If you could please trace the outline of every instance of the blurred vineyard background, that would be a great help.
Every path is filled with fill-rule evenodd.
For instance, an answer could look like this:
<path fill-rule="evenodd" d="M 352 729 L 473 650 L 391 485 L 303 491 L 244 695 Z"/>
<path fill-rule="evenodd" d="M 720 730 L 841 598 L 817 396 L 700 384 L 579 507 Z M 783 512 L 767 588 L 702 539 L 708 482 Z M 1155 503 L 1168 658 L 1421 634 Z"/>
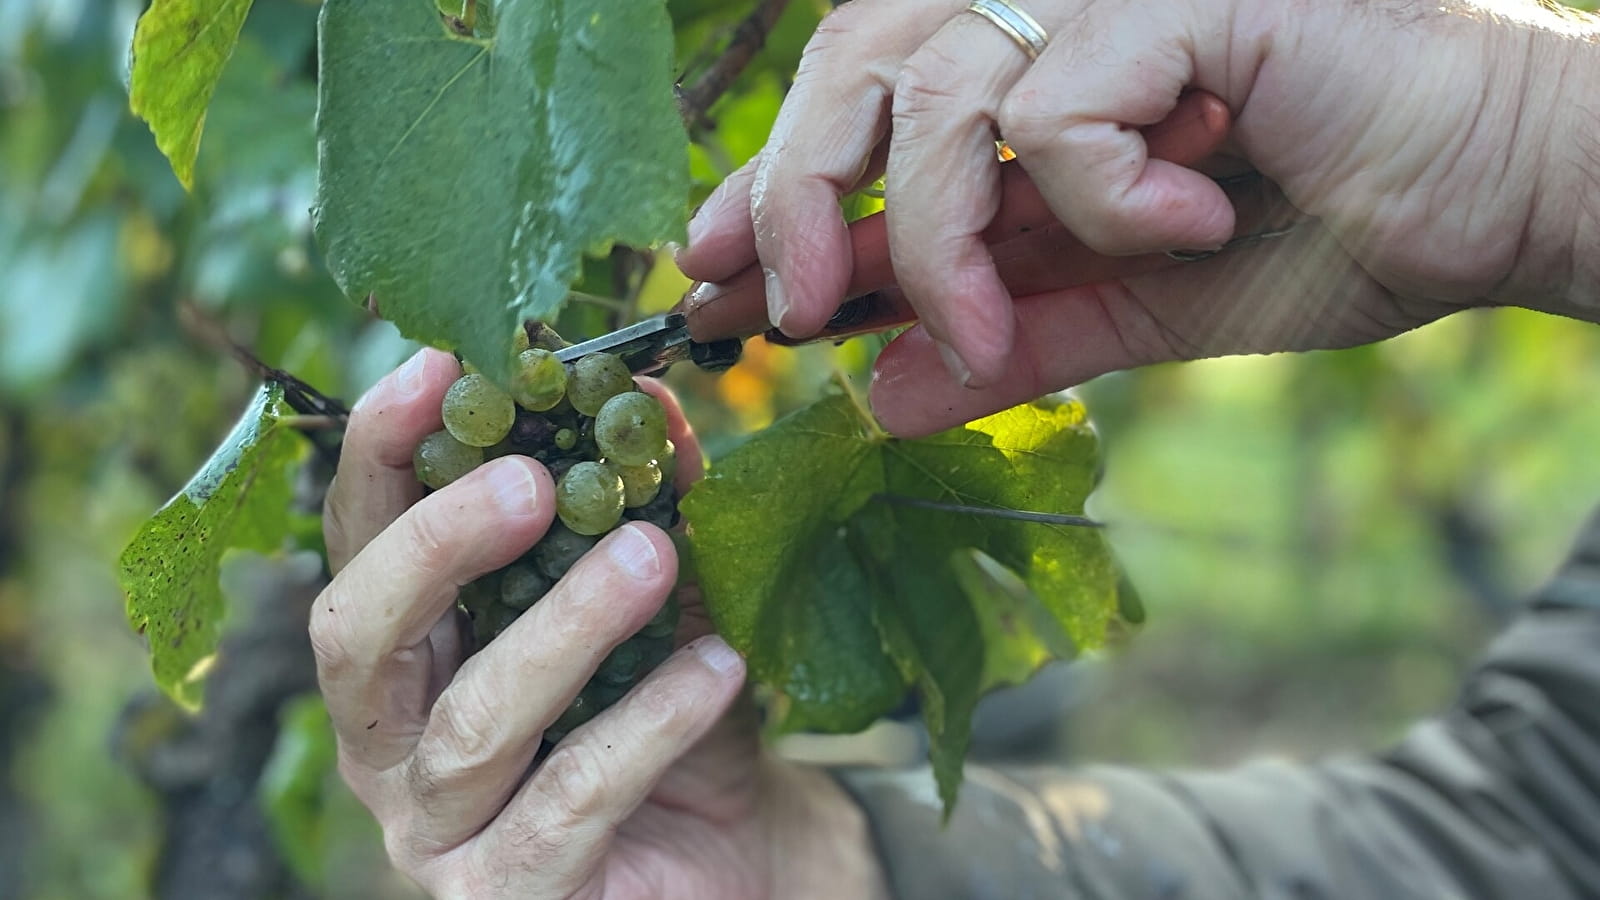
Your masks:
<path fill-rule="evenodd" d="M 154 696 L 140 639 L 126 625 L 112 562 L 138 523 L 187 480 L 247 401 L 254 379 L 223 348 L 222 333 L 329 393 L 351 399 L 412 349 L 391 329 L 340 297 L 320 267 L 307 216 L 314 185 L 314 2 L 258 0 L 208 118 L 194 193 L 186 196 L 125 101 L 126 48 L 141 0 L 0 0 L 0 337 L 0 897 L 97 899 L 173 894 L 187 869 L 261 885 L 258 896 L 408 897 L 384 865 L 373 828 L 327 767 L 328 742 L 315 699 L 255 711 L 244 767 L 216 759 L 215 723 L 191 723 Z M 1214 361 L 1107 376 L 1082 390 L 1106 440 L 1106 478 L 1094 503 L 1150 612 L 1142 633 L 984 719 L 984 754 L 1186 765 L 1226 764 L 1254 752 L 1314 753 L 1377 746 L 1450 698 L 1461 667 L 1556 561 L 1600 491 L 1600 422 L 1592 398 L 1600 379 L 1600 328 L 1516 311 L 1465 314 L 1381 346 L 1334 353 Z M 797 352 L 751 344 L 746 362 L 720 379 L 680 372 L 673 376 L 713 454 L 811 398 L 836 367 L 860 378 L 874 347 L 861 343 Z M 794 0 L 760 60 L 713 114 L 716 126 L 693 156 L 701 192 L 760 146 L 804 42 L 826 3 Z M 235 560 L 226 577 L 238 630 L 274 603 L 303 602 L 320 566 L 305 549 Z M 727 0 L 671 0 L 685 69 L 732 27 L 749 4 Z M 285 861 L 253 874 L 262 861 L 173 831 L 207 825 L 265 829 Z M 645 310 L 670 304 L 684 285 L 669 265 L 645 274 Z M 231 813 L 253 795 L 269 813 L 244 825 L 194 816 L 197 797 Z M 572 336 L 599 332 L 616 310 L 578 304 L 561 325 Z M 637 272 L 598 260 L 581 288 L 604 296 Z M 254 634 L 234 654 L 244 660 L 271 644 Z M 283 680 L 304 689 L 303 656 Z M 265 678 L 273 657 L 240 666 Z"/>

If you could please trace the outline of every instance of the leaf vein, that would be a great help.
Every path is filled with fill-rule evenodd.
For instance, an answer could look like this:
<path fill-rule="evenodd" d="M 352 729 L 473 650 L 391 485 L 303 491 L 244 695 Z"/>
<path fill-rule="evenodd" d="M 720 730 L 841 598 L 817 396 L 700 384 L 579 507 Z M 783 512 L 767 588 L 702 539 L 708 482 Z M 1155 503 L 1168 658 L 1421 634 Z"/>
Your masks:
<path fill-rule="evenodd" d="M 403 145 L 435 108 L 448 90 L 458 81 L 481 59 L 489 55 L 488 48 L 482 48 L 454 75 L 437 90 L 430 101 L 391 148 L 380 163 L 380 167 L 386 166 Z"/>

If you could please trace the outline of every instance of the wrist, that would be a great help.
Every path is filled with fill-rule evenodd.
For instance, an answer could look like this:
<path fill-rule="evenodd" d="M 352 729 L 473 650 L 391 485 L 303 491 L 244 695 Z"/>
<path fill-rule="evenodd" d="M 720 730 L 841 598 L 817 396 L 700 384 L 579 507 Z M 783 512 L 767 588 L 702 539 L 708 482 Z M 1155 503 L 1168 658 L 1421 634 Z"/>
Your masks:
<path fill-rule="evenodd" d="M 1518 139 L 1542 148 L 1536 159 L 1534 196 L 1515 270 L 1489 299 L 1496 305 L 1513 305 L 1600 323 L 1600 103 L 1594 99 L 1600 96 L 1600 17 L 1549 11 L 1531 35 Z"/>
<path fill-rule="evenodd" d="M 795 900 L 825 896 L 839 900 L 888 900 L 890 895 L 864 811 L 847 792 L 821 769 L 770 758 L 765 762 L 763 775 L 771 880 L 770 900 Z"/>

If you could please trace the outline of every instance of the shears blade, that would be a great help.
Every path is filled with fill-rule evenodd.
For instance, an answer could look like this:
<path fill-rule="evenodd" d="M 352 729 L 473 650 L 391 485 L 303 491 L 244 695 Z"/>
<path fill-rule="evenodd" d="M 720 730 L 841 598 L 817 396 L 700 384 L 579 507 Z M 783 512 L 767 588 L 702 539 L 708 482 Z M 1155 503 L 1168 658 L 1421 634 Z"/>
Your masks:
<path fill-rule="evenodd" d="M 556 352 L 557 359 L 564 363 L 570 363 L 594 353 L 607 353 L 619 356 L 634 374 L 652 376 L 661 374 L 678 362 L 690 361 L 703 370 L 717 372 L 727 369 L 737 362 L 742 352 L 742 341 L 734 339 L 705 342 L 695 341 L 690 335 L 685 315 L 679 313 L 663 313 L 605 335 L 564 348 Z"/>

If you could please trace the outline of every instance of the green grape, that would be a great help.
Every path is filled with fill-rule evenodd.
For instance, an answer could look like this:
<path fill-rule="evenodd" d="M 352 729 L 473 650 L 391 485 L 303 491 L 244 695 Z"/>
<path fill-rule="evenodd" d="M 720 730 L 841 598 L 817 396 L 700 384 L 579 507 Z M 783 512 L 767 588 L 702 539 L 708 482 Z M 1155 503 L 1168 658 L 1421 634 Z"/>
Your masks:
<path fill-rule="evenodd" d="M 636 391 L 630 391 L 614 396 L 606 401 L 595 417 L 594 434 L 598 449 L 605 458 L 622 466 L 642 466 L 655 460 L 662 452 L 667 440 L 666 415 L 661 403 L 651 395 Z"/>
<path fill-rule="evenodd" d="M 515 421 L 516 409 L 512 399 L 481 373 L 460 377 L 447 391 L 442 406 L 444 424 L 452 436 L 463 443 L 477 447 L 491 447 L 506 437 Z"/>
<path fill-rule="evenodd" d="M 660 490 L 662 482 L 662 474 L 658 464 L 653 461 L 639 466 L 614 466 L 624 485 L 624 507 L 633 508 L 645 506 L 655 499 Z"/>
<path fill-rule="evenodd" d="M 578 560 L 598 543 L 597 537 L 578 534 L 559 522 L 552 524 L 549 530 L 532 551 L 533 560 L 540 571 L 553 582 L 562 578 Z"/>
<path fill-rule="evenodd" d="M 483 448 L 483 457 L 486 462 L 517 453 L 517 449 L 514 442 L 508 437 L 488 448 Z"/>
<path fill-rule="evenodd" d="M 556 364 L 553 350 L 569 345 L 547 326 L 535 322 L 512 337 L 516 351 L 511 394 L 506 394 L 473 368 L 450 388 L 443 408 L 447 429 L 424 439 L 413 454 L 418 478 L 436 488 L 449 483 L 487 460 L 515 452 L 543 459 L 557 485 L 557 520 L 533 549 L 516 561 L 461 588 L 457 604 L 468 613 L 477 647 L 487 645 L 537 601 L 624 517 L 669 528 L 676 524 L 676 493 L 670 486 L 677 455 L 666 435 L 664 408 L 652 396 L 638 392 L 621 358 L 594 354 L 569 367 Z M 608 654 L 586 686 L 546 732 L 547 741 L 556 742 L 622 698 L 672 653 L 680 614 L 677 600 L 670 597 L 652 619 Z"/>
<path fill-rule="evenodd" d="M 567 369 L 550 351 L 541 349 L 526 349 L 518 355 L 511 384 L 513 396 L 517 403 L 529 411 L 540 412 L 552 409 L 565 397 L 567 389 Z"/>
<path fill-rule="evenodd" d="M 520 325 L 514 330 L 513 337 L 513 342 L 512 355 L 515 357 L 531 348 L 531 342 L 527 328 Z"/>
<path fill-rule="evenodd" d="M 557 486 L 556 508 L 558 516 L 567 527 L 580 534 L 599 535 L 609 531 L 620 520 L 624 507 L 624 494 L 622 480 L 615 470 L 598 462 L 586 461 L 574 465 L 561 479 Z"/>
<path fill-rule="evenodd" d="M 667 440 L 662 451 L 655 459 L 661 470 L 664 483 L 670 485 L 674 484 L 677 467 L 677 461 L 675 444 L 671 440 Z"/>
<path fill-rule="evenodd" d="M 598 680 L 593 680 L 586 688 L 589 699 L 597 705 L 598 711 L 608 708 L 622 698 L 632 686 L 632 684 L 613 684 Z"/>
<path fill-rule="evenodd" d="M 492 572 L 472 581 L 461 587 L 458 593 L 458 606 L 469 613 L 486 608 L 496 602 L 498 598 L 500 582 L 500 572 Z"/>
<path fill-rule="evenodd" d="M 546 729 L 545 739 L 552 742 L 558 741 L 567 734 L 586 723 L 602 710 L 602 706 L 596 701 L 590 689 L 586 687 L 557 719 Z"/>
<path fill-rule="evenodd" d="M 679 604 L 675 596 L 670 596 L 658 612 L 639 632 L 639 636 L 650 638 L 670 638 L 675 634 L 680 614 Z"/>
<path fill-rule="evenodd" d="M 552 480 L 558 484 L 568 471 L 582 460 L 571 458 L 560 458 L 550 461 L 546 464 L 551 476 Z"/>
<path fill-rule="evenodd" d="M 515 563 L 503 570 L 499 594 L 499 602 L 507 607 L 523 612 L 530 607 L 546 593 L 551 586 L 551 579 L 547 578 L 532 561 Z"/>
<path fill-rule="evenodd" d="M 413 464 L 418 480 L 430 488 L 439 489 L 469 473 L 484 462 L 484 452 L 481 448 L 467 445 L 457 440 L 446 431 L 438 431 L 427 436 L 418 445 L 413 454 Z"/>
<path fill-rule="evenodd" d="M 519 615 L 520 611 L 496 602 L 472 611 L 472 623 L 474 638 L 478 647 L 483 647 L 507 628 Z"/>
<path fill-rule="evenodd" d="M 640 672 L 640 680 L 664 662 L 672 653 L 674 649 L 674 643 L 671 636 L 663 638 L 648 638 L 636 635 L 632 640 L 639 643 L 642 649 L 643 657 Z"/>
<path fill-rule="evenodd" d="M 669 530 L 677 525 L 678 517 L 675 492 L 669 486 L 659 492 L 653 500 L 641 507 L 626 509 L 624 515 L 628 520 L 648 522 L 664 530 Z"/>
<path fill-rule="evenodd" d="M 513 610 L 508 610 L 498 603 L 501 580 L 501 572 L 492 572 L 464 585 L 459 591 L 457 602 L 459 607 L 467 612 L 471 618 L 471 628 L 477 646 L 483 646 L 496 635 L 517 613 Z"/>
<path fill-rule="evenodd" d="M 635 389 L 631 373 L 621 358 L 612 354 L 594 353 L 577 360 L 568 376 L 567 393 L 568 399 L 578 412 L 587 416 L 594 416 L 608 400 L 617 395 Z"/>
<path fill-rule="evenodd" d="M 646 648 L 637 638 L 631 638 L 614 648 L 598 668 L 594 678 L 610 684 L 634 684 L 638 680 L 647 653 Z"/>
<path fill-rule="evenodd" d="M 577 455 L 592 459 L 598 459 L 601 455 L 597 449 L 593 434 L 594 428 L 594 419 L 586 416 L 578 416 L 575 425 L 576 444 L 573 452 Z"/>
<path fill-rule="evenodd" d="M 514 423 L 509 433 L 509 441 L 519 452 L 532 456 L 538 455 L 547 450 L 553 435 L 557 427 L 543 416 L 518 409 Z"/>

